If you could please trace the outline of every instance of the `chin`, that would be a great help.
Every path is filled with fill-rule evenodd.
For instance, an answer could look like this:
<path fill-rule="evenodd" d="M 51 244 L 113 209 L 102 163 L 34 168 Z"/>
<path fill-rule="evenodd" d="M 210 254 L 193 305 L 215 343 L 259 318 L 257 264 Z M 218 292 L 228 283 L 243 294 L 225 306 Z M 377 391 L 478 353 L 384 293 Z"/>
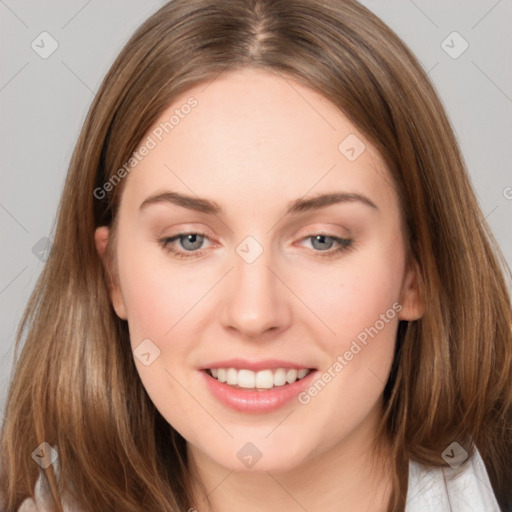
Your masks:
<path fill-rule="evenodd" d="M 211 458 L 218 464 L 230 471 L 238 473 L 250 473 L 255 474 L 269 472 L 276 473 L 296 470 L 301 466 L 306 464 L 306 460 L 303 453 L 299 454 L 293 454 L 288 451 L 286 446 L 281 445 L 279 449 L 274 449 L 270 446 L 258 448 L 258 444 L 249 442 L 243 443 L 236 443 L 237 445 L 234 451 L 226 450 L 222 455 L 217 452 L 206 455 Z"/>

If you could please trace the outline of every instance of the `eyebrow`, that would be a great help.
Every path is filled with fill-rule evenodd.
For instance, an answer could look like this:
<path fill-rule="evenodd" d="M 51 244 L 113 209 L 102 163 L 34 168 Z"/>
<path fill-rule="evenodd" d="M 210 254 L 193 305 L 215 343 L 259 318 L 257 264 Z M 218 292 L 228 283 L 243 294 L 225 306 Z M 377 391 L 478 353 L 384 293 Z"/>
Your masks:
<path fill-rule="evenodd" d="M 351 203 L 358 202 L 374 209 L 378 210 L 377 205 L 367 197 L 357 193 L 335 192 L 333 193 L 321 194 L 307 199 L 301 198 L 291 201 L 287 206 L 286 214 L 293 214 L 320 209 L 336 204 Z M 219 215 L 223 213 L 223 211 L 219 204 L 212 200 L 185 195 L 175 192 L 168 191 L 159 193 L 150 196 L 143 201 L 139 209 L 142 210 L 153 204 L 164 203 L 170 203 L 206 214 Z"/>

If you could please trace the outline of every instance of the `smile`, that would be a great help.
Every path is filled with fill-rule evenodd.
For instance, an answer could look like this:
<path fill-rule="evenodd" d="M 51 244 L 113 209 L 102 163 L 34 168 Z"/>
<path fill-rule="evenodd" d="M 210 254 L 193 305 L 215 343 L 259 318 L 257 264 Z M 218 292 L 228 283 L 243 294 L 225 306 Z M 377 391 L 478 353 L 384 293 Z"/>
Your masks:
<path fill-rule="evenodd" d="M 307 369 L 280 368 L 272 369 L 265 369 L 257 372 L 247 369 L 225 368 L 215 368 L 207 370 L 209 374 L 220 382 L 225 383 L 239 389 L 269 389 L 294 383 L 309 374 L 311 370 Z"/>

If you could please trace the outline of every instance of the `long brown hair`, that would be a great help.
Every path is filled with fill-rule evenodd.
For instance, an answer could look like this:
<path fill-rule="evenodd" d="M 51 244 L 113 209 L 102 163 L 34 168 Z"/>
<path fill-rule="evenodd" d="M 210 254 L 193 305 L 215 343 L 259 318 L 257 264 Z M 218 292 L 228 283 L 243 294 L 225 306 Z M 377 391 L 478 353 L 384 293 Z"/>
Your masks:
<path fill-rule="evenodd" d="M 431 466 L 447 465 L 440 454 L 455 440 L 472 455 L 476 445 L 484 461 L 502 510 L 512 506 L 512 317 L 510 297 L 504 278 L 508 269 L 474 197 L 455 136 L 438 97 L 422 67 L 396 34 L 366 8 L 352 0 L 172 0 L 149 18 L 134 34 L 111 67 L 94 99 L 74 151 L 59 208 L 53 247 L 20 323 L 16 345 L 16 368 L 9 392 L 1 440 L 0 493 L 4 512 L 14 512 L 24 498 L 31 495 L 39 471 L 30 454 L 43 441 L 57 447 L 62 478 L 56 479 L 52 465 L 44 473 L 58 512 L 62 511 L 59 495 L 69 490 L 85 510 L 152 512 L 187 510 L 193 506 L 185 440 L 159 414 L 142 386 L 131 353 L 127 323 L 116 316 L 108 294 L 107 276 L 94 244 L 94 231 L 99 225 L 113 226 L 124 181 L 99 200 L 93 192 L 110 180 L 125 163 L 163 110 L 190 87 L 215 79 L 222 72 L 249 67 L 269 70 L 310 87 L 339 107 L 381 153 L 391 173 L 400 202 L 410 253 L 417 263 L 425 312 L 421 320 L 399 324 L 394 364 L 383 396 L 384 414 L 379 433 L 392 439 L 393 489 L 388 512 L 404 511 L 409 459 Z M 22 336 L 27 338 L 18 357 Z"/>

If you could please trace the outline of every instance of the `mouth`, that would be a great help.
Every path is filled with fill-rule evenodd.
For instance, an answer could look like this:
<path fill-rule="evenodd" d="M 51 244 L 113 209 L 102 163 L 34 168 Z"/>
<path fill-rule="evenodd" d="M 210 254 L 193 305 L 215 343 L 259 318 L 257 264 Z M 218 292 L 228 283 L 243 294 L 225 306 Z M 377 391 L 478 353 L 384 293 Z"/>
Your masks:
<path fill-rule="evenodd" d="M 216 399 L 219 403 L 239 413 L 245 413 L 260 414 L 272 412 L 295 402 L 298 398 L 313 382 L 318 370 L 314 369 L 278 368 L 255 371 L 231 368 L 213 368 L 201 369 L 199 373 L 203 375 L 205 385 L 212 397 Z"/>

